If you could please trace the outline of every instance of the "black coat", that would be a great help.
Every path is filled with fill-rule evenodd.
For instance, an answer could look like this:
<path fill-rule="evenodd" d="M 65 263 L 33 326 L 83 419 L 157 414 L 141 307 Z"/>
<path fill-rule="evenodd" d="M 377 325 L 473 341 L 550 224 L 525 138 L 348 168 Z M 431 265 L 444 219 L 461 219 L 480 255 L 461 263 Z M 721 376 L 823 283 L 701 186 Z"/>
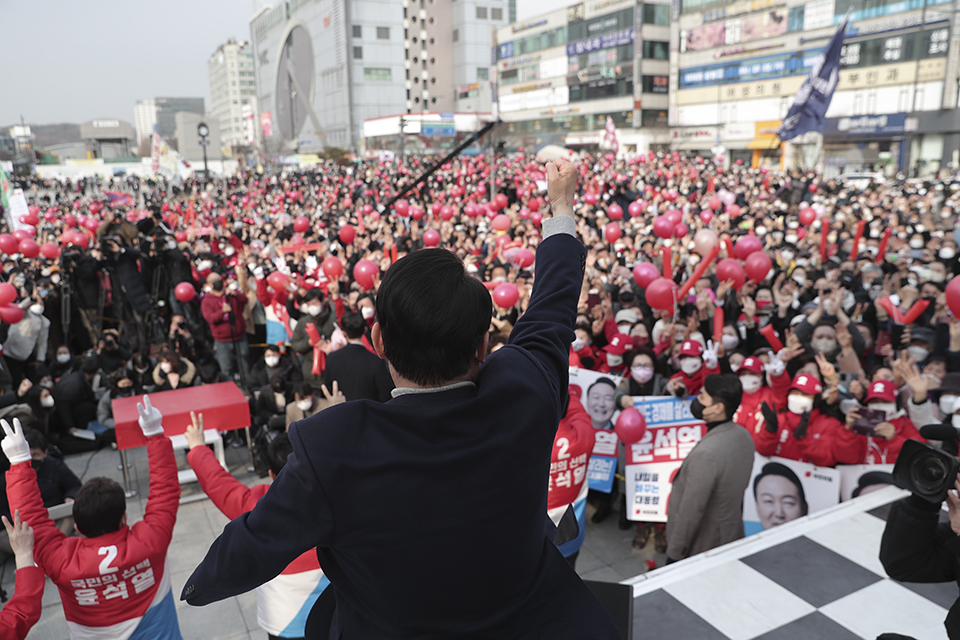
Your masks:
<path fill-rule="evenodd" d="M 381 402 L 389 401 L 394 385 L 386 361 L 373 354 L 360 344 L 349 344 L 344 347 L 327 355 L 326 367 L 323 373 L 323 382 L 332 393 L 332 383 L 336 380 L 340 391 L 348 401 L 365 399 Z"/>
<path fill-rule="evenodd" d="M 280 376 L 286 383 L 286 394 L 288 399 L 293 397 L 293 385 L 303 380 L 303 374 L 298 363 L 290 355 L 282 355 L 276 368 L 269 370 L 263 358 L 259 359 L 253 368 L 248 383 L 249 388 L 269 387 L 273 376 Z"/>
<path fill-rule="evenodd" d="M 960 586 L 960 538 L 951 528 L 949 522 L 939 523 L 940 506 L 912 495 L 895 503 L 890 510 L 880 547 L 880 559 L 888 575 L 895 580 L 918 583 L 939 583 L 956 581 Z M 944 623 L 950 640 L 960 640 L 960 598 L 950 608 Z"/>
<path fill-rule="evenodd" d="M 67 498 L 74 498 L 82 485 L 79 479 L 61 459 L 48 455 L 41 463 L 33 462 L 37 475 L 37 480 L 45 508 L 63 504 Z M 0 513 L 10 516 L 9 506 L 6 495 L 6 489 L 5 474 L 0 474 Z"/>
<path fill-rule="evenodd" d="M 114 271 L 122 291 L 126 296 L 127 301 L 138 314 L 143 315 L 150 308 L 150 300 L 139 265 L 140 252 L 133 249 L 125 249 L 113 255 L 108 262 Z"/>
<path fill-rule="evenodd" d="M 87 415 L 90 411 L 84 405 L 93 404 L 93 420 L 95 416 L 97 399 L 85 375 L 81 370 L 64 376 L 54 387 L 52 393 L 55 399 L 55 406 L 60 422 L 61 428 L 66 431 L 72 428 L 86 429 L 87 424 L 77 424 L 76 419 Z"/>

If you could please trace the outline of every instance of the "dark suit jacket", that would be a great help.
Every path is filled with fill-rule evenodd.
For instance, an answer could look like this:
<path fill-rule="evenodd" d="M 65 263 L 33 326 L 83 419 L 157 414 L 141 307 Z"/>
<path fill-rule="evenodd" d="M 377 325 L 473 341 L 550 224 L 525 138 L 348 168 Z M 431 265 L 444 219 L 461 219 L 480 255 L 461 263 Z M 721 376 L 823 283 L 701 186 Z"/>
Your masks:
<path fill-rule="evenodd" d="M 182 597 L 193 605 L 203 605 L 245 592 L 276 576 L 296 556 L 316 545 L 320 563 L 333 586 L 343 639 L 418 638 L 492 638 L 619 639 L 614 623 L 544 533 L 551 451 L 568 383 L 568 357 L 582 277 L 584 247 L 573 236 L 562 234 L 546 238 L 538 249 L 537 277 L 528 311 L 516 324 L 508 344 L 483 364 L 477 384 L 435 392 L 402 395 L 384 404 L 365 400 L 336 405 L 289 427 L 294 453 L 256 509 L 229 523 L 185 586 Z"/>
<path fill-rule="evenodd" d="M 360 344 L 349 344 L 329 354 L 326 360 L 326 367 L 323 374 L 323 382 L 331 392 L 333 381 L 337 381 L 339 389 L 348 401 L 365 399 L 383 402 L 390 400 L 394 385 L 386 362 Z"/>

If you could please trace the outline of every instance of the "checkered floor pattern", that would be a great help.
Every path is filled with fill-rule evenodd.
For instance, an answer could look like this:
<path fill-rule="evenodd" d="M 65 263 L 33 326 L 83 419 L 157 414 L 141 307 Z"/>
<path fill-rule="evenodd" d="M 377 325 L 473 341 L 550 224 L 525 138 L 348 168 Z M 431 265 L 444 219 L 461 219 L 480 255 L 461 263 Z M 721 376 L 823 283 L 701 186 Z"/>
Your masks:
<path fill-rule="evenodd" d="M 889 504 L 905 493 L 891 487 L 815 516 L 746 539 L 698 557 L 627 581 L 634 585 L 634 639 L 670 638 L 680 640 L 873 640 L 882 633 L 893 632 L 923 640 L 947 640 L 943 619 L 958 596 L 957 584 L 907 584 L 888 579 L 877 556 Z"/>

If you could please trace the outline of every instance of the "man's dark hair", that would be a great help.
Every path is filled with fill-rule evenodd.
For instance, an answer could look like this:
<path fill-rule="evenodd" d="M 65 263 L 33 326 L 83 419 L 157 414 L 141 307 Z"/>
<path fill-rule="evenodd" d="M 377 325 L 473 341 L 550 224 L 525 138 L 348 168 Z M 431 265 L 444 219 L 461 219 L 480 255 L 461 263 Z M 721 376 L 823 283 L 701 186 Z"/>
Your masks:
<path fill-rule="evenodd" d="M 213 384 L 219 381 L 219 368 L 216 362 L 200 365 L 199 370 L 200 379 L 203 384 Z"/>
<path fill-rule="evenodd" d="M 300 381 L 294 385 L 293 389 L 294 393 L 302 399 L 313 396 L 315 392 L 312 386 L 308 382 L 304 381 Z"/>
<path fill-rule="evenodd" d="M 83 372 L 88 375 L 94 375 L 99 371 L 100 367 L 100 362 L 98 356 L 90 356 L 84 360 L 81 368 Z"/>
<path fill-rule="evenodd" d="M 799 478 L 793 470 L 781 463 L 773 462 L 769 462 L 763 466 L 761 473 L 756 476 L 753 483 L 753 493 L 755 500 L 757 497 L 757 488 L 759 483 L 764 477 L 772 475 L 777 475 L 785 478 L 791 482 L 797 487 L 798 493 L 802 508 L 802 515 L 807 515 L 808 511 L 808 507 L 803 486 Z"/>
<path fill-rule="evenodd" d="M 704 382 L 704 388 L 715 402 L 721 402 L 725 405 L 726 420 L 731 420 L 733 415 L 741 404 L 743 389 L 738 375 L 732 374 L 724 374 L 707 376 Z"/>
<path fill-rule="evenodd" d="M 602 384 L 609 385 L 612 389 L 616 390 L 616 386 L 614 382 L 610 378 L 604 377 L 600 377 L 595 380 L 586 390 L 586 394 L 589 395 L 590 391 L 596 386 Z"/>
<path fill-rule="evenodd" d="M 461 260 L 448 250 L 418 251 L 399 260 L 385 273 L 376 300 L 376 313 L 382 334 L 385 356 L 399 375 L 419 385 L 435 385 L 460 377 L 467 373 L 489 328 L 492 311 L 492 297 L 480 281 L 468 275 Z"/>
<path fill-rule="evenodd" d="M 25 428 L 23 431 L 25 439 L 26 439 L 31 450 L 36 449 L 47 451 L 49 447 L 47 439 L 40 431 L 30 428 Z"/>
<path fill-rule="evenodd" d="M 280 433 L 269 443 L 267 453 L 269 467 L 272 472 L 277 476 L 286 464 L 288 456 L 292 453 L 293 448 L 287 433 Z"/>
<path fill-rule="evenodd" d="M 85 482 L 76 495 L 73 510 L 73 515 L 77 529 L 88 538 L 92 538 L 119 530 L 121 526 L 126 507 L 124 490 L 116 481 L 103 477 L 97 477 Z"/>
<path fill-rule="evenodd" d="M 264 347 L 264 351 L 271 351 L 276 353 L 279 354 L 281 353 L 280 347 L 278 345 L 272 344 L 268 344 Z"/>
<path fill-rule="evenodd" d="M 324 296 L 322 290 L 318 288 L 314 288 L 306 292 L 303 297 L 303 302 L 309 302 L 315 300 L 323 301 Z"/>
<path fill-rule="evenodd" d="M 366 322 L 359 313 L 351 312 L 345 312 L 342 317 L 340 323 L 342 328 L 348 339 L 353 340 L 358 340 L 363 337 L 366 326 Z"/>

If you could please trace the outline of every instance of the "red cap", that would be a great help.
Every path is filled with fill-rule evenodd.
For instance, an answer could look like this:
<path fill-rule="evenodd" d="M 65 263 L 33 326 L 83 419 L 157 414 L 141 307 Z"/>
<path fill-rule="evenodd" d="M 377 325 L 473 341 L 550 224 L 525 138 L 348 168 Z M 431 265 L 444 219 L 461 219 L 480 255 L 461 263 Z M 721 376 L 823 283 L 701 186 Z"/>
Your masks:
<path fill-rule="evenodd" d="M 807 374 L 801 374 L 795 377 L 790 390 L 796 389 L 807 395 L 817 395 L 821 393 L 823 389 L 821 384 L 814 376 Z"/>
<path fill-rule="evenodd" d="M 740 374 L 744 372 L 749 372 L 757 374 L 763 374 L 763 363 L 757 358 L 752 356 L 744 359 L 740 368 L 736 373 Z"/>
<path fill-rule="evenodd" d="M 582 396 L 582 389 L 579 385 L 569 384 L 568 387 L 569 394 L 579 400 Z"/>
<path fill-rule="evenodd" d="M 881 400 L 885 402 L 896 402 L 897 388 L 893 382 L 885 380 L 879 380 L 870 384 L 867 394 L 866 401 L 868 402 L 873 399 Z"/>
<path fill-rule="evenodd" d="M 617 333 L 607 346 L 602 349 L 606 352 L 615 355 L 621 355 L 633 349 L 633 345 L 632 338 L 622 333 Z"/>
<path fill-rule="evenodd" d="M 701 357 L 703 353 L 703 346 L 698 341 L 688 340 L 683 343 L 678 357 L 690 356 L 695 357 Z"/>

